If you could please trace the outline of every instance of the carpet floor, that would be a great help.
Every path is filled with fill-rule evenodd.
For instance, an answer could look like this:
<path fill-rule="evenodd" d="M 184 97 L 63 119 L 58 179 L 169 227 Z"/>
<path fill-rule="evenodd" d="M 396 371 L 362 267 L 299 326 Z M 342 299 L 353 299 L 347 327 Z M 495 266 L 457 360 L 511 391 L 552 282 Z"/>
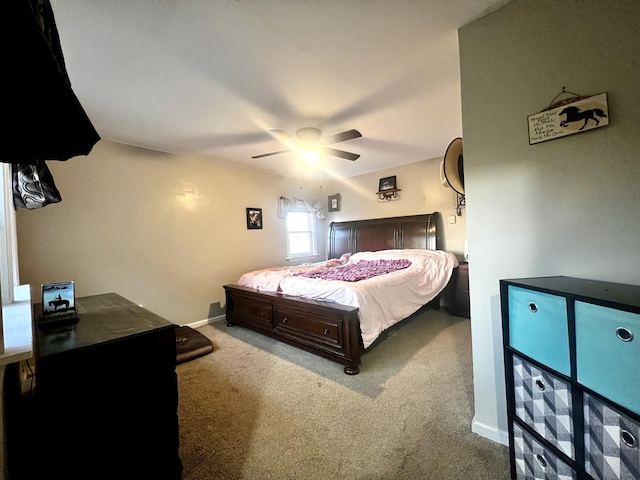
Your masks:
<path fill-rule="evenodd" d="M 445 311 L 423 310 L 385 334 L 382 340 L 363 356 L 360 375 L 346 376 L 340 365 L 239 327 L 227 327 L 224 321 L 197 329 L 214 343 L 214 353 L 177 366 L 179 391 L 180 453 L 184 466 L 183 480 L 244 479 L 360 479 L 364 480 L 401 479 L 450 479 L 497 480 L 509 478 L 508 449 L 472 433 L 473 395 L 470 331 L 470 320 L 450 316 Z"/>

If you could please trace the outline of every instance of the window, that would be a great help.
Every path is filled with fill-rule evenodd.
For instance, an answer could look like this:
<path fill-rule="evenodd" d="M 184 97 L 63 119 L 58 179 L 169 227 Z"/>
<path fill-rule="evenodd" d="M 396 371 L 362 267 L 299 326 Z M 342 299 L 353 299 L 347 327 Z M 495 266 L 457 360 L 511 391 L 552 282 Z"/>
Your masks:
<path fill-rule="evenodd" d="M 14 302 L 14 288 L 19 285 L 18 263 L 16 217 L 13 201 L 11 164 L 4 163 L 0 165 L 0 198 L 2 202 L 2 210 L 0 210 L 0 283 L 2 304 L 6 305 Z"/>
<path fill-rule="evenodd" d="M 31 357 L 33 348 L 31 298 L 29 285 L 25 285 L 15 288 L 19 285 L 18 266 L 17 240 L 15 218 L 15 211 L 13 206 L 11 164 L 0 164 L 0 200 L 2 204 L 0 211 L 0 302 L 3 307 L 0 317 L 0 328 L 4 333 L 4 338 L 0 333 L 0 366 L 20 361 Z M 0 442 L 4 439 L 0 431 Z"/>
<path fill-rule="evenodd" d="M 308 210 L 303 207 L 293 211 L 289 211 L 286 218 L 287 232 L 287 255 L 288 259 L 293 259 L 313 256 L 317 254 L 316 244 L 315 221 L 314 214 L 307 211 Z"/>

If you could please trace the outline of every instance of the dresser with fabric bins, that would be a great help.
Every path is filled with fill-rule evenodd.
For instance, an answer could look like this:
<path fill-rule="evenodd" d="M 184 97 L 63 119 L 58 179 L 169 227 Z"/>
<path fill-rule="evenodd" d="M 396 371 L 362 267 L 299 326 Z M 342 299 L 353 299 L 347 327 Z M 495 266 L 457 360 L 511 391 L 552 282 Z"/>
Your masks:
<path fill-rule="evenodd" d="M 567 277 L 539 277 L 500 281 L 511 473 L 512 479 L 640 479 L 640 286 L 628 285 Z"/>

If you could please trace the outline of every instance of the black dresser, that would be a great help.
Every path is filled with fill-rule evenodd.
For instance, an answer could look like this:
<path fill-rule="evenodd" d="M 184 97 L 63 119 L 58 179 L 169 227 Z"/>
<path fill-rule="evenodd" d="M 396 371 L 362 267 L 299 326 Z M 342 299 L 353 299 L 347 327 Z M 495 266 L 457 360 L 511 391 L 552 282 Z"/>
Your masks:
<path fill-rule="evenodd" d="M 175 331 L 176 325 L 114 293 L 78 298 L 76 302 L 79 318 L 76 324 L 54 329 L 35 328 L 36 357 L 36 376 L 30 430 L 31 448 L 23 465 L 25 478 L 104 479 L 180 479 L 183 468 L 178 453 L 179 436 L 177 410 L 178 402 Z M 38 317 L 38 305 L 35 305 L 34 319 Z"/>
<path fill-rule="evenodd" d="M 512 479 L 637 480 L 640 476 L 640 287 L 613 283 L 567 277 L 542 277 L 500 281 Z"/>

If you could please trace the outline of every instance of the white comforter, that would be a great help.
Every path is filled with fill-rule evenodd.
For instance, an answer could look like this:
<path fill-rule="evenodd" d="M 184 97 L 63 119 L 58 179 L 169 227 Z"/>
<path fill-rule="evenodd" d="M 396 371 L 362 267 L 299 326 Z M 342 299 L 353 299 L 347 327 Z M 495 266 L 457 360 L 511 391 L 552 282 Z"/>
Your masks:
<path fill-rule="evenodd" d="M 384 330 L 410 315 L 437 296 L 445 287 L 458 263 L 454 254 L 439 250 L 407 249 L 403 250 L 387 250 L 375 252 L 361 252 L 335 260 L 292 267 L 278 267 L 246 273 L 238 281 L 238 285 L 279 292 L 285 294 L 334 302 L 359 308 L 360 327 L 365 348 L 371 345 Z M 412 262 L 408 268 L 356 282 L 333 281 L 295 276 L 295 273 L 312 270 L 324 266 L 358 262 L 362 260 L 380 260 L 406 259 Z"/>

